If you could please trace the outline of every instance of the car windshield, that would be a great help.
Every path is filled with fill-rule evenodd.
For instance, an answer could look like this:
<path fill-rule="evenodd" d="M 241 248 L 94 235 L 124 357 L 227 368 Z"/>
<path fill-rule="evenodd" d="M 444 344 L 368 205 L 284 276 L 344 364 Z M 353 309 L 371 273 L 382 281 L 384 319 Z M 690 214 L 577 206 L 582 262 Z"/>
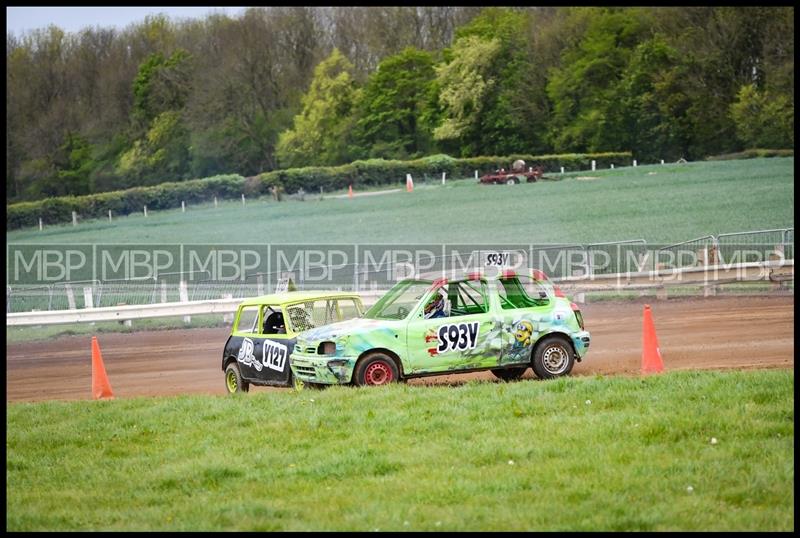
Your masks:
<path fill-rule="evenodd" d="M 363 317 L 371 319 L 391 319 L 400 320 L 405 319 L 408 315 L 416 306 L 422 297 L 431 289 L 432 281 L 405 280 L 398 283 L 391 289 L 369 309 L 368 309 Z"/>

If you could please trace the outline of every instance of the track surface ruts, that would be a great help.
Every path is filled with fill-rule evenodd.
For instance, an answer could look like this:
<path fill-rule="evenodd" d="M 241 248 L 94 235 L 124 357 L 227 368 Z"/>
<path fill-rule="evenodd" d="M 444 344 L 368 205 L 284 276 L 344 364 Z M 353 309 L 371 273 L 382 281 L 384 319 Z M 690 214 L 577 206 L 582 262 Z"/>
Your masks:
<path fill-rule="evenodd" d="M 794 307 L 793 296 L 783 297 L 715 297 L 650 301 L 658 339 L 666 370 L 747 368 L 794 368 Z M 98 335 L 102 356 L 115 397 L 160 396 L 183 394 L 225 394 L 220 360 L 228 328 L 157 331 Z M 91 336 L 68 336 L 47 341 L 7 345 L 7 401 L 26 401 L 91 399 Z M 576 364 L 572 375 L 636 375 L 640 372 L 643 300 L 621 302 L 598 302 L 581 305 L 587 328 L 592 334 L 592 344 L 584 361 Z M 440 376 L 409 381 L 413 384 L 459 384 L 471 379 L 495 380 L 490 372 Z M 252 387 L 251 391 L 288 389 Z M 534 375 L 528 370 L 524 376 L 530 379 Z"/>

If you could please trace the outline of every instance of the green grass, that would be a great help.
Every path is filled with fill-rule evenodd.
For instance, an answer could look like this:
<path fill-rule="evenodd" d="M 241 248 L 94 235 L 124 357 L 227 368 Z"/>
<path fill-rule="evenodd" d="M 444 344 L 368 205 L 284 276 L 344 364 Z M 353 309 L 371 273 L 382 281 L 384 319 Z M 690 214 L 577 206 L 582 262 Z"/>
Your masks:
<path fill-rule="evenodd" d="M 648 377 L 578 378 L 510 383 L 471 382 L 457 387 L 396 386 L 365 389 L 335 387 L 325 391 L 263 391 L 238 397 L 200 397 L 146 398 L 93 402 L 10 403 L 7 412 L 7 531 L 62 530 L 463 531 L 467 530 L 608 531 L 791 531 L 794 527 L 794 382 L 792 370 L 722 372 L 677 372 Z"/>
<path fill-rule="evenodd" d="M 312 192 L 305 201 L 275 202 L 268 198 L 250 201 L 245 208 L 238 201 L 187 207 L 186 213 L 176 210 L 132 215 L 109 222 L 101 220 L 80 223 L 78 227 L 64 225 L 7 232 L 7 242 L 40 243 L 214 243 L 478 243 L 587 243 L 644 238 L 650 244 L 679 242 L 710 234 L 793 227 L 794 157 L 631 167 L 564 174 L 564 179 L 511 186 L 479 186 L 474 179 L 448 182 L 443 188 L 437 181 L 417 185 L 413 194 L 407 192 L 350 199 L 320 199 Z"/>

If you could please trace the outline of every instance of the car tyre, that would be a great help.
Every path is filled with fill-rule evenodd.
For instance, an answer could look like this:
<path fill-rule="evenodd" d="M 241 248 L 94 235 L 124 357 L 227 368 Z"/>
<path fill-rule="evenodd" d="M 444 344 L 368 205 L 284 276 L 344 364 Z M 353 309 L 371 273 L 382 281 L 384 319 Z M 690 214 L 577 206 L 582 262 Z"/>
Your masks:
<path fill-rule="evenodd" d="M 298 392 L 303 390 L 308 387 L 308 383 L 305 382 L 301 379 L 296 376 L 292 373 L 290 381 L 293 389 Z"/>
<path fill-rule="evenodd" d="M 506 184 L 509 185 L 514 185 L 518 183 L 518 179 L 514 177 L 506 179 Z"/>
<path fill-rule="evenodd" d="M 249 391 L 249 382 L 243 380 L 237 362 L 230 362 L 225 370 L 225 386 L 229 394 L 241 393 L 245 393 Z"/>
<path fill-rule="evenodd" d="M 508 382 L 517 380 L 521 378 L 527 369 L 527 367 L 513 367 L 511 368 L 505 368 L 491 369 L 491 373 L 496 377 L 501 380 Z"/>
<path fill-rule="evenodd" d="M 571 371 L 574 365 L 574 353 L 572 347 L 563 337 L 557 336 L 551 336 L 546 338 L 536 346 L 531 365 L 534 372 L 540 379 L 550 379 L 568 375 Z"/>
<path fill-rule="evenodd" d="M 359 386 L 370 385 L 383 385 L 398 382 L 399 378 L 399 373 L 398 368 L 393 359 L 384 353 L 373 353 L 362 359 L 357 366 L 354 375 L 354 384 Z"/>

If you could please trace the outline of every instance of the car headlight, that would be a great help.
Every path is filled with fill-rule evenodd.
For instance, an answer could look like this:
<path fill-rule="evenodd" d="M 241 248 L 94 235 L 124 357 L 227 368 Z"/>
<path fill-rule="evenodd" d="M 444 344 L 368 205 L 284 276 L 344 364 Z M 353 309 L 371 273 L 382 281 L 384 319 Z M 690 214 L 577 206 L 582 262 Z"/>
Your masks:
<path fill-rule="evenodd" d="M 320 355 L 334 355 L 336 351 L 336 347 L 337 347 L 335 343 L 331 341 L 325 341 L 320 343 L 318 347 L 317 353 Z"/>

